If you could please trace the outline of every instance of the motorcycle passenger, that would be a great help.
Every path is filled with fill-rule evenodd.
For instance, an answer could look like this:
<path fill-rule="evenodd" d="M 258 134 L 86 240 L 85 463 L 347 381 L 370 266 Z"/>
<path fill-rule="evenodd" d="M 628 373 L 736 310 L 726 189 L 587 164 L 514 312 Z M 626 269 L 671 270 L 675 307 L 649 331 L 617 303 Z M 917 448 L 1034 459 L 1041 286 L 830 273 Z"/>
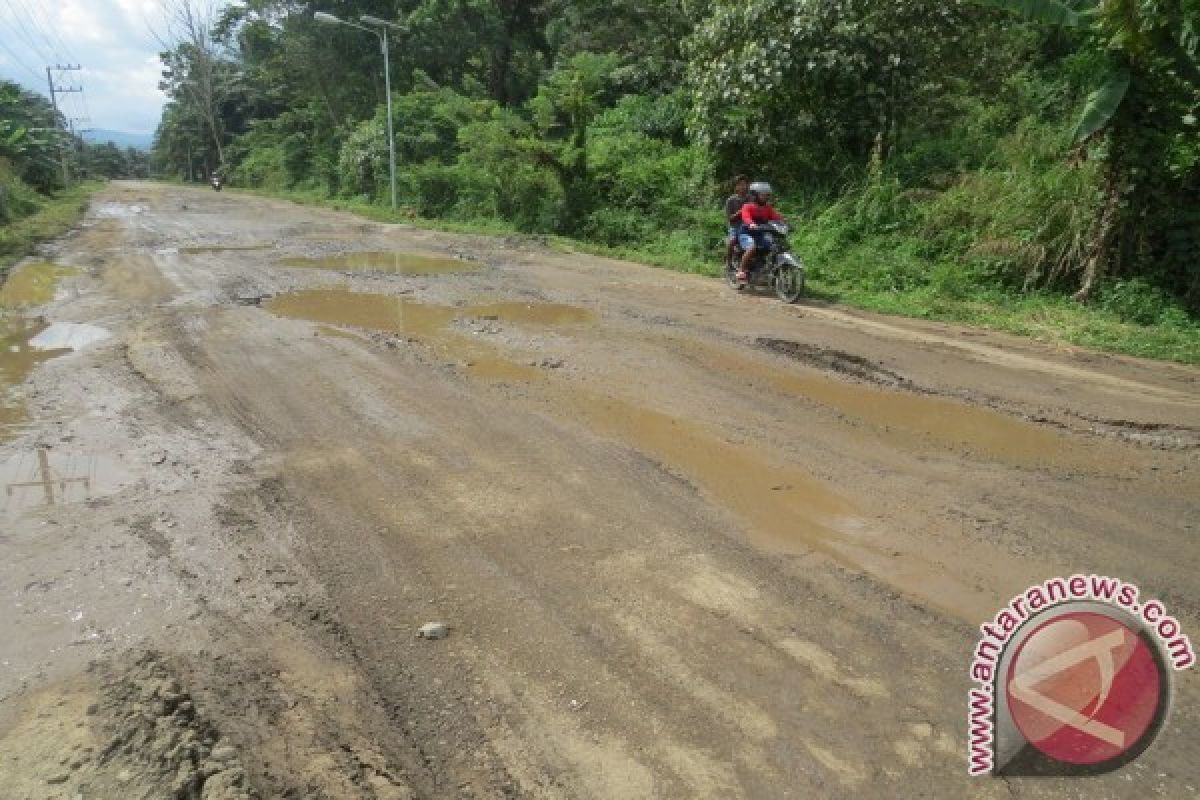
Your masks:
<path fill-rule="evenodd" d="M 739 230 L 741 226 L 741 209 L 747 201 L 749 182 L 745 175 L 737 175 L 733 180 L 734 193 L 725 201 L 725 214 L 728 228 L 727 233 L 727 250 L 725 260 L 727 265 L 732 259 L 737 242 Z"/>
<path fill-rule="evenodd" d="M 777 212 L 771 204 L 773 192 L 771 186 L 765 182 L 753 182 L 749 188 L 749 201 L 743 205 L 740 212 L 741 224 L 738 240 L 740 246 L 744 251 L 736 277 L 738 284 L 743 287 L 748 281 L 749 267 L 758 249 L 770 249 L 772 241 L 769 233 L 760 227 L 771 221 L 783 221 L 783 217 Z"/>

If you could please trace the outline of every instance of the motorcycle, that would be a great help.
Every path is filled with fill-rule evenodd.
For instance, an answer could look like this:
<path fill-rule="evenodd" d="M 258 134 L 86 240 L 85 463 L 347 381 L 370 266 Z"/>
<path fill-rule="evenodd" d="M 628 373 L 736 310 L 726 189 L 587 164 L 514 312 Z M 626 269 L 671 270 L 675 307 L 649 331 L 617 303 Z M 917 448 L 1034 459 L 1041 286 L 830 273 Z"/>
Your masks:
<path fill-rule="evenodd" d="M 210 180 L 210 184 L 214 190 L 219 192 L 222 188 L 223 182 L 221 178 L 217 176 L 213 176 Z"/>
<path fill-rule="evenodd" d="M 805 267 L 802 260 L 791 252 L 788 241 L 789 225 L 780 221 L 773 221 L 758 227 L 766 233 L 764 247 L 759 247 L 749 267 L 747 286 L 771 286 L 781 301 L 791 304 L 797 301 L 804 291 L 805 283 Z M 737 275 L 743 252 L 740 247 L 735 246 L 732 257 L 725 265 L 725 277 L 731 287 L 740 290 L 745 287 L 738 284 Z"/>

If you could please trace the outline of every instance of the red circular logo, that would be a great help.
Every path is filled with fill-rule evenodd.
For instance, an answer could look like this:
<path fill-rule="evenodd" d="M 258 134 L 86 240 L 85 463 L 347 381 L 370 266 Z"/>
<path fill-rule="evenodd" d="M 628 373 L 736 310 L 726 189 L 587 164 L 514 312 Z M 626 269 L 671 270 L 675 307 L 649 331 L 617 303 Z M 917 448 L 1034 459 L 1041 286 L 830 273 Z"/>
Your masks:
<path fill-rule="evenodd" d="M 1143 749 L 1157 732 L 1151 728 L 1165 699 L 1166 680 L 1152 646 L 1124 622 L 1101 613 L 1079 611 L 1060 615 L 1039 626 L 1021 644 L 1010 665 L 1005 686 L 1011 715 L 1024 739 L 1048 757 L 1073 765 L 1096 765 L 1117 759 L 1139 747 Z"/>

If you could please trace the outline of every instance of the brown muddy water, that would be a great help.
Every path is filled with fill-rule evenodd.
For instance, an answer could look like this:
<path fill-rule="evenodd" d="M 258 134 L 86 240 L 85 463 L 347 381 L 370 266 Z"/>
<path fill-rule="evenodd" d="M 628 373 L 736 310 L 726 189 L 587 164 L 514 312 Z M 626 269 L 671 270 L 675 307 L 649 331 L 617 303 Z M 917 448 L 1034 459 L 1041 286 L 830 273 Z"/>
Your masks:
<path fill-rule="evenodd" d="M 48 261 L 37 261 L 24 264 L 13 270 L 0 288 L 0 309 L 16 310 L 46 304 L 54 299 L 60 278 L 78 274 L 78 270 Z"/>
<path fill-rule="evenodd" d="M 990 409 L 943 397 L 864 385 L 828 377 L 802 368 L 767 363 L 723 348 L 676 340 L 675 345 L 702 368 L 741 376 L 752 386 L 783 395 L 823 405 L 870 430 L 872 435 L 900 448 L 967 453 L 984 459 L 1035 467 L 1110 468 L 1128 455 L 1108 452 L 1101 442 L 1082 442 L 1045 427 Z"/>
<path fill-rule="evenodd" d="M 551 326 L 594 322 L 597 316 L 590 310 L 565 304 L 541 303 L 502 302 L 498 303 L 469 306 L 470 315 L 482 319 L 489 319 L 513 323 L 521 323 Z"/>
<path fill-rule="evenodd" d="M 573 306 L 549 303 L 499 303 L 454 307 L 423 303 L 406 298 L 356 292 L 346 289 L 312 289 L 285 294 L 271 300 L 263 306 L 277 315 L 322 323 L 327 326 L 349 326 L 408 336 L 423 341 L 442 355 L 463 365 L 469 374 L 480 379 L 500 381 L 529 381 L 540 375 L 537 369 L 501 356 L 495 349 L 479 339 L 466 336 L 451 329 L 450 322 L 463 319 L 478 319 L 547 326 L 561 326 L 595 320 L 593 312 Z"/>
<path fill-rule="evenodd" d="M 0 442 L 13 438 L 21 434 L 27 417 L 24 405 L 11 397 L 13 388 L 22 383 L 37 365 L 69 352 L 69 349 L 45 350 L 34 347 L 30 342 L 48 327 L 44 322 L 15 317 L 6 317 L 0 314 Z"/>
<path fill-rule="evenodd" d="M 898 552 L 878 523 L 866 518 L 852 499 L 799 466 L 776 459 L 758 447 L 731 443 L 696 423 L 611 397 L 571 388 L 551 404 L 556 410 L 569 410 L 572 419 L 585 421 L 592 430 L 615 438 L 687 477 L 740 520 L 745 539 L 764 551 L 799 557 L 817 551 L 851 568 L 871 573 L 898 589 L 922 599 L 956 617 L 973 620 L 983 606 L 976 606 L 977 592 L 940 565 L 916 553 Z"/>
<path fill-rule="evenodd" d="M 180 247 L 179 252 L 185 255 L 198 255 L 225 252 L 250 251 L 258 251 L 274 249 L 274 244 L 256 244 L 254 245 L 209 245 Z"/>
<path fill-rule="evenodd" d="M 368 271 L 410 275 L 430 275 L 473 272 L 482 270 L 482 264 L 447 257 L 398 252 L 354 252 L 316 258 L 295 257 L 282 259 L 280 263 L 287 267 L 345 271 Z"/>

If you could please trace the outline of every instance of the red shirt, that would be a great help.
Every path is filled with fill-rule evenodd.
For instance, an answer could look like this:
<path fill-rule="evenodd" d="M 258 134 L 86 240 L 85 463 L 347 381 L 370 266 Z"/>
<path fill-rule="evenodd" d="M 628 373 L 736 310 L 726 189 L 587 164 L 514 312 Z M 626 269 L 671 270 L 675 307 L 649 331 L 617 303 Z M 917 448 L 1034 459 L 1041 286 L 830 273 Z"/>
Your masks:
<path fill-rule="evenodd" d="M 770 221 L 782 221 L 783 217 L 770 205 L 760 205 L 751 201 L 741 207 L 741 218 L 743 223 L 747 225 L 752 225 L 763 224 Z"/>

